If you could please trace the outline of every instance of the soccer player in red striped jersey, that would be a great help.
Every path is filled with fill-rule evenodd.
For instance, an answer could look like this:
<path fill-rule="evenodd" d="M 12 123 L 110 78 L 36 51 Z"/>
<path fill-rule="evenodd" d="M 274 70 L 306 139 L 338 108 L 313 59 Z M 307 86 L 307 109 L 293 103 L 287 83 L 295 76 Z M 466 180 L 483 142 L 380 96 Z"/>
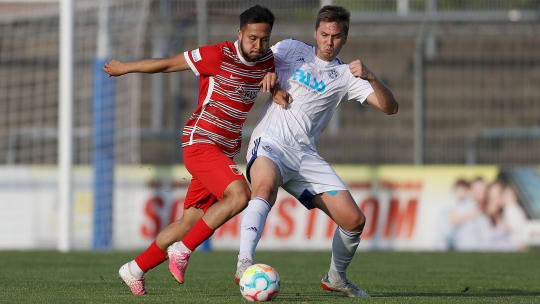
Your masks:
<path fill-rule="evenodd" d="M 102 69 L 111 76 L 119 76 L 127 73 L 140 72 L 146 73 L 173 72 L 191 69 L 196 76 L 200 76 L 198 106 L 184 128 L 182 136 L 182 145 L 184 149 L 184 165 L 193 176 L 186 195 L 183 218 L 168 225 L 148 248 L 133 260 L 123 265 L 119 271 L 119 275 L 130 288 L 133 294 L 146 294 L 143 274 L 169 258 L 169 269 L 174 278 L 181 284 L 184 280 L 184 274 L 191 252 L 212 235 L 215 230 L 246 207 L 250 197 L 250 188 L 232 157 L 240 151 L 242 128 L 266 73 L 274 71 L 274 58 L 269 46 L 270 35 L 274 20 L 273 14 L 266 8 L 256 5 L 243 12 L 240 16 L 240 27 L 237 41 L 233 43 L 228 41 L 214 45 L 205 46 L 165 59 L 148 59 L 135 62 L 124 63 L 114 60 L 106 64 Z M 281 103 L 284 107 L 289 100 L 286 91 L 272 92 Z"/>

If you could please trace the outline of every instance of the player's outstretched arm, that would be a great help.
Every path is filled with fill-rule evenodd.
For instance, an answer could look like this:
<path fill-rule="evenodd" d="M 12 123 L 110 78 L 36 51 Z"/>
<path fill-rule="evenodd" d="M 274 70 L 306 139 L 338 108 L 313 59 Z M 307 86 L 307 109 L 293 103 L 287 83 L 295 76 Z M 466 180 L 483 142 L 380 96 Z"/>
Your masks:
<path fill-rule="evenodd" d="M 133 62 L 121 62 L 117 60 L 111 60 L 102 67 L 102 70 L 110 76 L 120 76 L 129 73 L 133 73 L 137 72 L 146 73 L 173 72 L 185 70 L 189 69 L 189 66 L 185 59 L 184 55 L 181 53 L 177 55 L 169 58 L 146 59 Z"/>
<path fill-rule="evenodd" d="M 369 81 L 375 93 L 370 94 L 366 99 L 369 104 L 377 108 L 386 114 L 390 115 L 398 113 L 398 104 L 393 95 L 391 91 L 387 88 L 385 84 L 377 78 L 375 74 L 370 71 L 361 61 L 362 60 L 357 59 L 349 64 L 350 71 L 355 77 L 359 77 L 365 80 Z"/>

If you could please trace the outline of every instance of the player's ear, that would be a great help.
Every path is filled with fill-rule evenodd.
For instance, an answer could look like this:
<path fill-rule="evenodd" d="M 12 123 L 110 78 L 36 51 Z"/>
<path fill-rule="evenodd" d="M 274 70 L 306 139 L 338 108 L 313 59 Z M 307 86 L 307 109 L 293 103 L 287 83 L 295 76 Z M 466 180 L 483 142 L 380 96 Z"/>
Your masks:
<path fill-rule="evenodd" d="M 242 33 L 241 29 L 238 29 L 238 41 L 241 41 L 242 39 Z"/>

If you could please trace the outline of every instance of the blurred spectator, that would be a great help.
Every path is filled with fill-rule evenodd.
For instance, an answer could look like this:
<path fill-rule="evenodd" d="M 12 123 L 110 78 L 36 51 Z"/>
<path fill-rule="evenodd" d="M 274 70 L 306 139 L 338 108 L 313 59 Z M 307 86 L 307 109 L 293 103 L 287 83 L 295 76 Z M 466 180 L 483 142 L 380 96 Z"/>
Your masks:
<path fill-rule="evenodd" d="M 473 180 L 471 184 L 464 180 L 458 180 L 454 187 L 455 204 L 449 213 L 449 220 L 452 227 L 451 248 L 462 251 L 500 251 L 517 250 L 516 243 L 513 239 L 512 234 L 504 218 L 503 211 L 503 185 L 500 181 L 496 181 L 488 185 L 484 178 L 478 177 Z"/>
<path fill-rule="evenodd" d="M 512 247 L 511 242 L 511 234 L 504 221 L 503 216 L 502 194 L 503 186 L 501 182 L 495 181 L 488 186 L 486 192 L 486 200 L 485 213 L 489 218 L 490 221 L 488 241 L 485 250 L 491 251 L 508 250 Z"/>
<path fill-rule="evenodd" d="M 511 187 L 502 183 L 501 181 L 495 181 L 487 188 L 487 205 L 485 211 L 491 222 L 489 239 L 486 250 L 497 251 L 512 251 L 524 249 L 523 243 L 520 237 L 521 232 L 519 227 L 523 227 L 525 216 L 517 201 L 515 193 Z"/>
<path fill-rule="evenodd" d="M 472 181 L 471 186 L 471 193 L 472 197 L 478 206 L 480 210 L 484 210 L 485 209 L 486 195 L 487 184 L 485 180 L 481 177 L 477 177 Z"/>
<path fill-rule="evenodd" d="M 512 236 L 512 239 L 517 243 L 518 249 L 522 250 L 525 249 L 524 239 L 525 237 L 525 233 L 523 229 L 527 220 L 526 214 L 521 206 L 518 201 L 516 193 L 512 187 L 507 185 L 503 190 L 502 193 L 503 217 L 504 221 L 508 227 Z"/>
<path fill-rule="evenodd" d="M 477 205 L 471 196 L 471 186 L 469 182 L 463 179 L 458 179 L 453 188 L 453 203 L 448 214 L 450 226 L 450 230 L 448 240 L 448 244 L 451 249 L 461 250 L 476 243 L 474 225 L 471 225 L 472 221 L 479 213 Z"/>

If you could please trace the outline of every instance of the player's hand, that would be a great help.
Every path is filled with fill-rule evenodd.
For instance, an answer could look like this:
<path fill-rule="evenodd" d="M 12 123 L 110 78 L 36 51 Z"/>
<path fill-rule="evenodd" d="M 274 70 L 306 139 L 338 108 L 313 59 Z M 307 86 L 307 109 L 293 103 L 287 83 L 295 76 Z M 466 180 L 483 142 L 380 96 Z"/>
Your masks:
<path fill-rule="evenodd" d="M 368 81 L 373 79 L 373 75 L 371 71 L 363 64 L 361 60 L 358 59 L 353 61 L 349 64 L 349 68 L 352 74 L 356 77 L 358 77 Z"/>
<path fill-rule="evenodd" d="M 284 109 L 286 109 L 289 103 L 290 104 L 293 100 L 291 95 L 287 92 L 278 87 L 277 87 L 273 89 L 272 93 L 273 101 Z"/>
<path fill-rule="evenodd" d="M 267 72 L 262 81 L 258 84 L 262 87 L 262 92 L 271 92 L 272 89 L 278 84 L 279 84 L 279 78 L 278 78 L 276 73 L 272 72 Z"/>
<path fill-rule="evenodd" d="M 107 73 L 109 77 L 114 76 L 120 76 L 127 73 L 128 71 L 125 65 L 125 63 L 123 63 L 117 60 L 111 60 L 102 67 L 102 70 Z"/>

